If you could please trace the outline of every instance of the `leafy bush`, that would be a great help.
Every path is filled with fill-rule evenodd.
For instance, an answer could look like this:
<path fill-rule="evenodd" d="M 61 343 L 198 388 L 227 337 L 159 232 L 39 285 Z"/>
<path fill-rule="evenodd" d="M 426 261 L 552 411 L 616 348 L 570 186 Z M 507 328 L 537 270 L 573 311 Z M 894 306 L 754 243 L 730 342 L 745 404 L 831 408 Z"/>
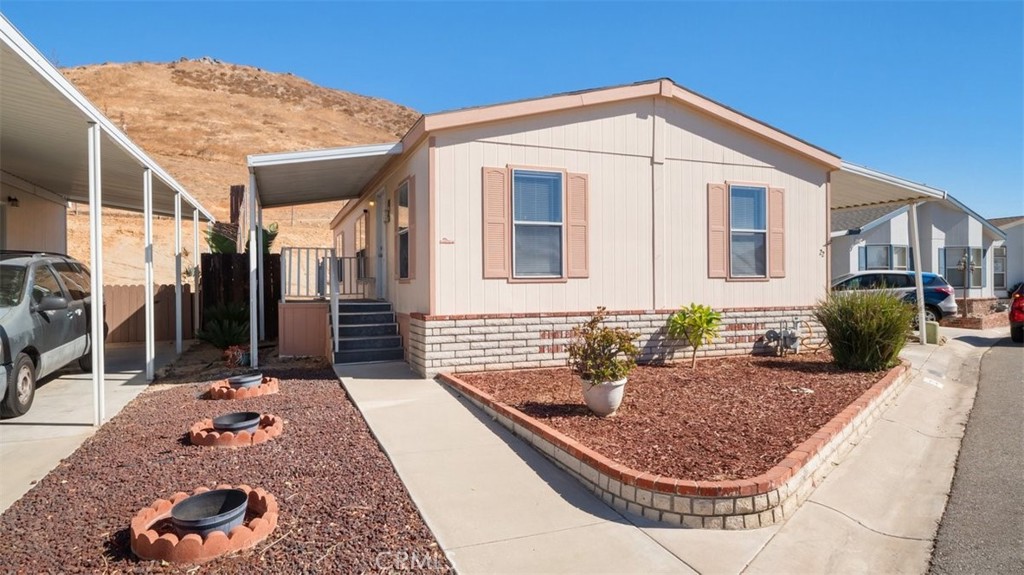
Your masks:
<path fill-rule="evenodd" d="M 634 342 L 639 334 L 620 328 L 611 328 L 602 324 L 607 315 L 605 307 L 599 307 L 593 317 L 584 324 L 573 328 L 571 339 L 568 349 L 570 368 L 582 379 L 594 385 L 605 382 L 616 381 L 625 377 L 635 367 L 640 351 Z"/>
<path fill-rule="evenodd" d="M 703 345 L 710 344 L 717 337 L 721 322 L 721 314 L 707 306 L 691 303 L 689 307 L 683 307 L 669 317 L 667 325 L 668 336 L 678 339 L 685 339 L 692 349 L 691 360 L 691 370 L 695 367 L 697 350 Z"/>
<path fill-rule="evenodd" d="M 898 354 L 906 344 L 909 328 L 915 313 L 914 306 L 904 301 L 898 293 L 885 290 L 859 290 L 832 294 L 816 308 L 814 315 L 823 326 L 836 364 L 843 368 L 864 371 L 878 371 L 898 364 Z"/>
<path fill-rule="evenodd" d="M 227 304 L 219 304 L 206 308 L 204 316 L 205 322 L 204 328 L 196 334 L 197 338 L 206 341 L 220 349 L 226 349 L 231 346 L 248 343 L 250 337 L 249 310 L 247 305 L 240 303 L 229 303 Z"/>

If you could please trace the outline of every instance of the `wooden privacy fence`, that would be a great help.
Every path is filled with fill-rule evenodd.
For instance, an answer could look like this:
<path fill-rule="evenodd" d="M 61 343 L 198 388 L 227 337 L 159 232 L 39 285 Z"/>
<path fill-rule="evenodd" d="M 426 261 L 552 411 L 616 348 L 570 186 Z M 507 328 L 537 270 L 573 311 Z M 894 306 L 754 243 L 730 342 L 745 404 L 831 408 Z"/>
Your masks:
<path fill-rule="evenodd" d="M 220 303 L 242 303 L 249 307 L 249 254 L 213 254 L 203 253 L 201 257 L 201 312 Z M 280 298 L 280 288 L 281 258 L 279 254 L 269 254 L 264 256 L 264 267 L 262 296 L 264 303 L 266 337 L 272 340 L 278 337 L 278 302 Z"/>
<path fill-rule="evenodd" d="M 104 286 L 105 294 L 106 320 L 109 330 L 106 342 L 113 343 L 145 342 L 145 285 L 112 285 Z M 158 285 L 154 291 L 154 324 L 156 341 L 173 341 L 175 337 L 175 289 L 173 285 Z M 184 339 L 191 339 L 193 335 L 193 299 L 190 285 L 182 285 L 182 331 Z"/>

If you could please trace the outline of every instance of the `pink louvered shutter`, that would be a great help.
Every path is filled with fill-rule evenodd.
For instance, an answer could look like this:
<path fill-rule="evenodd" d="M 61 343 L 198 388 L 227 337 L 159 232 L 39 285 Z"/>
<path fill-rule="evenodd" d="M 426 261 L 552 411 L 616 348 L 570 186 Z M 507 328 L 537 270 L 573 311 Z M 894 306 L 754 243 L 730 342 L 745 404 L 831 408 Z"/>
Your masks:
<path fill-rule="evenodd" d="M 484 167 L 482 171 L 483 235 L 483 278 L 509 278 L 509 217 L 508 172 L 505 168 L 496 168 Z"/>
<path fill-rule="evenodd" d="M 785 277 L 785 210 L 784 201 L 785 193 L 783 188 L 770 188 L 768 195 L 768 255 L 769 277 L 776 278 Z"/>
<path fill-rule="evenodd" d="M 727 187 L 723 184 L 708 183 L 708 278 L 726 278 L 728 274 L 728 236 L 729 232 L 728 219 Z"/>
<path fill-rule="evenodd" d="M 588 217 L 589 209 L 589 183 L 587 174 L 570 173 L 567 177 L 566 211 L 567 263 L 567 278 L 584 278 L 589 277 Z"/>

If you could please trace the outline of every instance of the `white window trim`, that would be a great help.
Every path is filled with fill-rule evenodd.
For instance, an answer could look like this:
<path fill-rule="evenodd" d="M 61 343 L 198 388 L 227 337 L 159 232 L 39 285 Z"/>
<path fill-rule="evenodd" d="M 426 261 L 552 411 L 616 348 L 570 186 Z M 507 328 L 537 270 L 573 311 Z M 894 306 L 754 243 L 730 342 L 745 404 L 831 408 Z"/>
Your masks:
<path fill-rule="evenodd" d="M 512 259 L 511 263 L 513 279 L 534 280 L 561 279 L 566 277 L 565 260 L 565 201 L 566 173 L 561 170 L 525 168 L 511 168 L 510 173 L 510 206 L 511 210 L 510 217 L 512 221 L 511 246 Z M 553 222 L 523 221 L 515 219 L 515 172 L 532 172 L 550 174 L 558 174 L 560 179 L 560 207 L 561 221 L 557 223 Z M 559 261 L 560 273 L 552 275 L 521 275 L 517 273 L 516 230 L 519 225 L 526 226 L 549 227 L 556 227 L 560 228 L 561 249 L 559 253 Z"/>
<path fill-rule="evenodd" d="M 1003 246 L 995 246 L 991 248 L 993 261 L 992 262 L 992 271 L 993 279 L 992 286 L 994 290 L 1008 290 L 1007 279 L 1007 274 L 1008 252 L 1007 248 L 1004 244 Z M 1003 272 L 996 272 L 996 259 L 1003 261 Z M 996 281 L 997 274 L 1002 276 L 1002 280 L 1001 284 Z"/>
<path fill-rule="evenodd" d="M 737 183 L 728 185 L 728 200 L 729 212 L 727 216 L 729 223 L 729 263 L 729 278 L 750 278 L 759 279 L 768 277 L 769 263 L 769 252 L 767 228 L 769 223 L 768 206 L 768 187 L 763 185 Z M 737 274 L 733 272 L 733 233 L 754 233 L 761 234 L 764 238 L 765 255 L 764 260 L 765 274 Z M 732 228 L 732 211 L 733 205 L 732 192 L 735 187 L 760 189 L 762 193 L 764 210 L 764 229 Z"/>

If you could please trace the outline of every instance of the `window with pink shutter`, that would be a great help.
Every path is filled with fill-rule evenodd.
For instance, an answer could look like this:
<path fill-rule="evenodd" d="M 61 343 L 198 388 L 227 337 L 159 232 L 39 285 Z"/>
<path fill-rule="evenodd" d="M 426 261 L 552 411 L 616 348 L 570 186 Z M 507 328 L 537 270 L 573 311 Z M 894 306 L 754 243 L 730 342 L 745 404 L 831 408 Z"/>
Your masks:
<path fill-rule="evenodd" d="M 709 183 L 708 188 L 708 278 L 757 279 L 785 277 L 785 189 L 753 184 L 729 184 Z"/>
<path fill-rule="evenodd" d="M 509 230 L 507 169 L 484 167 L 482 173 L 483 235 L 482 241 L 483 255 L 483 278 L 509 278 L 509 244 L 508 240 Z"/>

